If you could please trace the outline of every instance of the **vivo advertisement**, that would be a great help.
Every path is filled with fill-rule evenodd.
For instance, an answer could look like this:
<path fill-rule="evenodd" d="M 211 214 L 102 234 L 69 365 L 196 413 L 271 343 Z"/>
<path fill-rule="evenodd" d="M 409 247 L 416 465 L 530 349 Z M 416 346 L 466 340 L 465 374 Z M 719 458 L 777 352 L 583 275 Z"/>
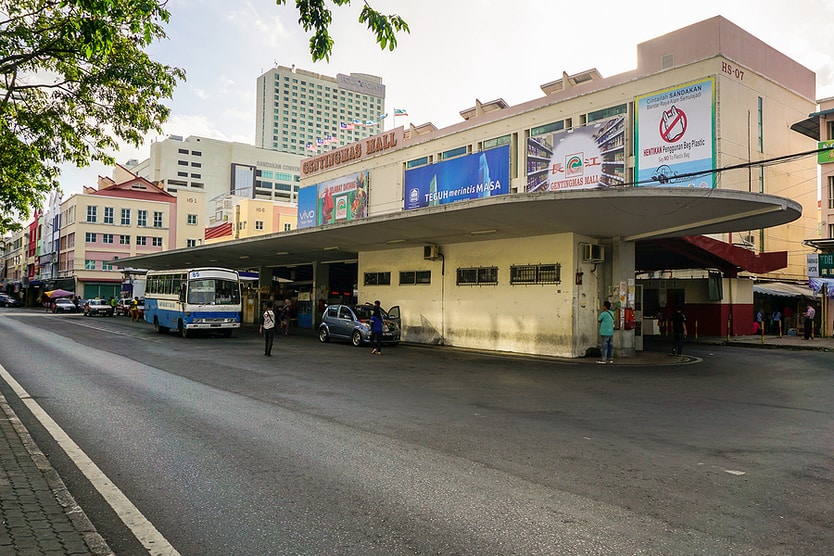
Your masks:
<path fill-rule="evenodd" d="M 638 186 L 663 186 L 709 188 L 715 188 L 715 174 L 710 172 L 715 168 L 715 122 L 714 107 L 715 88 L 714 77 L 704 80 L 688 83 L 637 98 L 635 123 L 636 139 L 635 157 L 636 161 L 635 175 Z"/>
<path fill-rule="evenodd" d="M 343 221 L 350 221 L 367 217 L 368 205 L 368 171 L 363 171 L 304 188 L 299 189 L 297 229 Z"/>
<path fill-rule="evenodd" d="M 405 190 L 404 209 L 407 210 L 452 203 L 464 200 L 509 194 L 510 181 L 510 155 L 509 144 L 493 149 L 405 171 Z"/>

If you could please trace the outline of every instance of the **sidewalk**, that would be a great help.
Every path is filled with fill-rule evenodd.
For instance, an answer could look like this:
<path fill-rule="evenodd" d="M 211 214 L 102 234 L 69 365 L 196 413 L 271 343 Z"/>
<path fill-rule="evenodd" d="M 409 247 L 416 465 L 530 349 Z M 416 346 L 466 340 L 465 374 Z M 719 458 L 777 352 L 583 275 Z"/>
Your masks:
<path fill-rule="evenodd" d="M 0 495 L 0 508 L 3 518 L 0 534 L 0 554 L 12 554 L 22 556 L 65 555 L 108 556 L 113 554 L 103 538 L 98 534 L 45 456 L 38 448 L 1 393 L 0 395 Z M 729 339 L 716 337 L 686 338 L 687 345 L 696 344 L 774 349 L 834 351 L 834 337 L 807 340 L 794 336 L 737 336 Z M 693 356 L 670 357 L 671 337 L 649 336 L 644 338 L 645 350 L 630 358 L 617 358 L 615 365 L 631 366 L 638 365 L 648 366 L 683 364 L 698 361 Z M 245 326 L 240 330 L 245 334 L 257 334 L 257 328 Z M 594 364 L 596 358 L 579 358 L 577 362 Z M 307 331 L 296 331 L 292 334 L 307 335 Z"/>
<path fill-rule="evenodd" d="M 0 394 L 0 510 L 3 520 L 0 529 L 0 553 L 19 556 L 70 555 L 82 555 L 103 556 L 113 554 L 104 540 L 97 532 L 49 462 L 47 458 L 38 448 L 2 394 Z"/>

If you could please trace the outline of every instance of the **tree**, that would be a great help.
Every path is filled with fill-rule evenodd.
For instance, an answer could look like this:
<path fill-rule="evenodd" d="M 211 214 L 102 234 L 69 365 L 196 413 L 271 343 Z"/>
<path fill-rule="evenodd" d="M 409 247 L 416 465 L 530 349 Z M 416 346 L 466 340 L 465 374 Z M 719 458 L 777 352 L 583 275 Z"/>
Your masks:
<path fill-rule="evenodd" d="M 32 209 L 39 207 L 46 193 L 58 187 L 59 164 L 70 162 L 83 167 L 96 160 L 110 165 L 115 161 L 108 153 L 117 149 L 119 141 L 139 145 L 150 130 L 159 132 L 170 111 L 160 101 L 171 96 L 177 81 L 186 77 L 183 70 L 152 61 L 142 49 L 165 36 L 162 26 L 170 18 L 164 2 L 156 0 L 0 0 L 0 202 L 0 232 L 17 227 L 16 219 L 29 219 Z"/>
<path fill-rule="evenodd" d="M 327 0 L 296 0 L 296 6 L 299 12 L 299 23 L 305 31 L 316 30 L 310 39 L 309 45 L 313 61 L 328 60 L 332 51 L 334 42 L 328 32 L 328 28 L 332 21 L 332 11 L 326 7 Z M 369 30 L 376 34 L 376 40 L 382 49 L 395 50 L 397 43 L 396 32 L 410 32 L 408 25 L 401 17 L 395 14 L 385 15 L 373 9 L 366 0 L 358 21 L 367 24 Z M 352 0 L 332 0 L 333 4 L 337 6 L 349 5 Z M 277 5 L 285 5 L 288 0 L 276 0 Z"/>

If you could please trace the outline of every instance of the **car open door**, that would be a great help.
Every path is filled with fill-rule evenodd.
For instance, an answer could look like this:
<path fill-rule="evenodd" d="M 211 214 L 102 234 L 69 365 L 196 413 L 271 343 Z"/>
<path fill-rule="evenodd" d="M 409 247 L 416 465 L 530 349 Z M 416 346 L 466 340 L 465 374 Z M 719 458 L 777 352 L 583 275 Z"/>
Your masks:
<path fill-rule="evenodd" d="M 395 322 L 401 328 L 400 311 L 400 306 L 394 306 L 387 310 L 389 319 Z"/>

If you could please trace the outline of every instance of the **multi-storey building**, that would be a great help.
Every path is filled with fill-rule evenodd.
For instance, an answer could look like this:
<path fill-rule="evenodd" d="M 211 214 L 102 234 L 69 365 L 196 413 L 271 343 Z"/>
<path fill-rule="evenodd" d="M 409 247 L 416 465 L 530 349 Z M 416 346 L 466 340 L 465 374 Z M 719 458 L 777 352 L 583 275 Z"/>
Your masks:
<path fill-rule="evenodd" d="M 82 298 L 119 296 L 122 279 L 122 269 L 115 260 L 173 249 L 194 247 L 202 244 L 205 224 L 205 193 L 201 191 L 181 191 L 176 197 L 160 187 L 119 167 L 114 173 L 116 179 L 100 178 L 98 189 L 85 187 L 83 193 L 74 195 L 61 204 L 59 245 L 53 256 L 58 263 L 58 279 L 62 288 L 73 291 Z"/>
<path fill-rule="evenodd" d="M 342 146 L 382 132 L 385 113 L 385 88 L 380 77 L 360 73 L 342 74 L 332 77 L 292 67 L 278 66 L 261 75 L 257 81 L 256 125 L 256 146 L 263 148 L 309 156 L 334 150 Z"/>
<path fill-rule="evenodd" d="M 231 195 L 213 199 L 210 203 L 215 205 L 214 212 L 206 228 L 205 237 L 206 244 L 216 243 L 236 239 L 241 239 L 281 232 L 287 232 L 295 229 L 297 221 L 297 204 L 276 202 L 244 198 Z"/>
<path fill-rule="evenodd" d="M 231 194 L 251 198 L 295 203 L 297 199 L 300 160 L 303 156 L 261 148 L 246 144 L 194 136 L 186 137 L 172 136 L 164 140 L 155 142 L 151 145 L 149 158 L 141 162 L 133 160 L 124 165 L 128 170 L 150 182 L 159 184 L 167 192 L 175 195 L 182 191 L 204 191 L 207 200 Z"/>

